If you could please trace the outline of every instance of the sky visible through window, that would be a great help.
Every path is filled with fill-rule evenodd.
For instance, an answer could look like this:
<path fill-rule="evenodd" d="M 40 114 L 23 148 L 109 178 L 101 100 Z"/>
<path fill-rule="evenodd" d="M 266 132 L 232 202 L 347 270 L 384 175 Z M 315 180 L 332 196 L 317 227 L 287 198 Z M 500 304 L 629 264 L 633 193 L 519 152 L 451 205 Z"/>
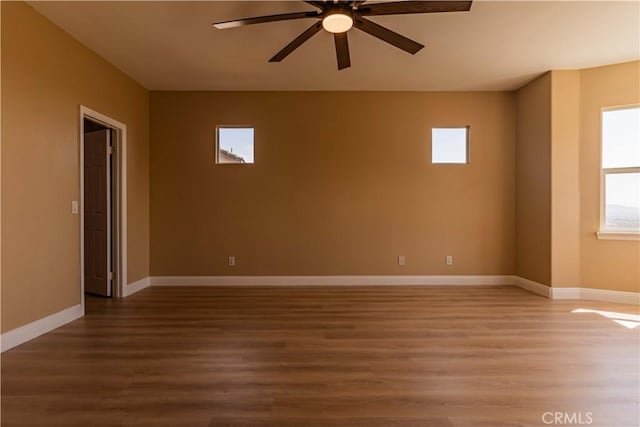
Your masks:
<path fill-rule="evenodd" d="M 603 114 L 602 128 L 603 136 L 602 168 L 627 167 L 640 167 L 640 108 L 628 108 L 619 110 L 605 111 Z"/>
<path fill-rule="evenodd" d="M 640 108 L 628 108 L 602 112 L 602 169 L 640 167 Z M 640 173 L 608 173 L 605 178 L 605 220 L 607 228 L 627 228 L 636 229 L 640 228 Z"/>
<path fill-rule="evenodd" d="M 467 128 L 432 128 L 432 163 L 467 163 L 468 159 L 467 152 Z"/>
<path fill-rule="evenodd" d="M 254 163 L 254 128 L 230 128 L 220 127 L 218 130 L 218 139 L 219 149 L 221 149 L 243 158 L 246 163 Z"/>

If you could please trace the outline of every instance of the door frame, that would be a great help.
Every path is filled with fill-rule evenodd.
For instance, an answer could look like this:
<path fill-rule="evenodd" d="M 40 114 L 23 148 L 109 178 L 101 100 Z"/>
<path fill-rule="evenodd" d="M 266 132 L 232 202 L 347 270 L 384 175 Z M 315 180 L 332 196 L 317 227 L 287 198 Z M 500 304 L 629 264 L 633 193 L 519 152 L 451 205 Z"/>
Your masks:
<path fill-rule="evenodd" d="M 81 302 L 83 313 L 85 305 L 84 260 L 85 256 L 84 249 L 84 119 L 86 118 L 104 125 L 109 128 L 115 130 L 115 137 L 111 143 L 114 148 L 113 163 L 114 167 L 113 174 L 113 186 L 112 190 L 115 207 L 113 213 L 112 223 L 114 230 L 112 230 L 113 240 L 112 244 L 113 254 L 114 275 L 112 285 L 112 297 L 121 298 L 126 296 L 125 289 L 127 282 L 127 158 L 126 154 L 127 140 L 127 125 L 80 104 L 79 122 L 80 142 L 79 158 L 80 202 L 79 206 L 80 224 L 80 284 Z"/>

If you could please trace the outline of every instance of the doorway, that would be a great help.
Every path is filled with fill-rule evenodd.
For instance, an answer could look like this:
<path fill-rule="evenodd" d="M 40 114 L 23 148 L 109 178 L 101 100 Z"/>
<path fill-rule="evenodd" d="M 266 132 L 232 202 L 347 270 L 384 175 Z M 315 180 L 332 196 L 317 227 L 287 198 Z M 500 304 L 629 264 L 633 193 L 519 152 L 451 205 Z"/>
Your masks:
<path fill-rule="evenodd" d="M 126 126 L 97 112 L 81 107 L 80 124 L 80 178 L 81 196 L 79 212 L 80 216 L 81 276 L 81 298 L 84 307 L 85 293 L 108 298 L 125 296 L 124 287 L 126 280 L 126 218 L 125 193 L 126 185 L 125 162 Z"/>
<path fill-rule="evenodd" d="M 84 278 L 85 292 L 110 298 L 113 294 L 113 279 L 114 275 L 113 254 L 114 233 L 115 229 L 113 222 L 114 215 L 112 209 L 114 204 L 113 185 L 114 170 L 112 141 L 117 137 L 115 130 L 85 117 L 84 122 L 84 201 L 82 214 L 84 219 Z"/>

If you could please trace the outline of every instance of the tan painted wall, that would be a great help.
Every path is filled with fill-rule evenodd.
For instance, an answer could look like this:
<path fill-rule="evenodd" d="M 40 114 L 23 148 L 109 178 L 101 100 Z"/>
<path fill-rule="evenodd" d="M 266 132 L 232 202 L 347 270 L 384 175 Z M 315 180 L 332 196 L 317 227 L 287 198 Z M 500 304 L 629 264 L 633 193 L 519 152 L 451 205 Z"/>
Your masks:
<path fill-rule="evenodd" d="M 515 138 L 513 93 L 307 93 L 152 92 L 150 97 L 151 161 L 151 275 L 339 275 L 362 274 L 512 274 L 514 270 L 514 160 Z M 215 125 L 255 125 L 255 165 L 214 165 Z M 470 126 L 471 163 L 467 165 L 430 165 L 430 130 L 433 126 Z M 228 255 L 237 256 L 237 267 L 227 267 Z M 406 255 L 406 267 L 397 267 L 397 255 Z M 445 255 L 454 255 L 454 266 L 445 265 Z"/>
<path fill-rule="evenodd" d="M 579 135 L 580 121 L 580 70 L 566 71 L 551 71 L 551 237 L 551 284 L 555 287 L 580 287 L 580 208 L 579 163 L 580 139 Z"/>
<path fill-rule="evenodd" d="M 581 219 L 581 278 L 583 287 L 640 292 L 640 241 L 615 241 L 597 240 L 595 233 L 599 229 L 600 197 L 600 125 L 602 108 L 640 103 L 640 61 L 582 70 L 581 74 L 580 133 L 581 144 L 580 159 Z"/>
<path fill-rule="evenodd" d="M 129 282 L 148 276 L 148 247 L 149 241 L 148 218 L 148 94 L 146 90 L 23 3 L 2 2 L 2 282 L 2 331 L 7 331 L 80 303 L 79 232 L 79 215 L 71 215 L 71 200 L 79 200 L 79 105 L 83 104 L 128 125 L 128 254 Z"/>
<path fill-rule="evenodd" d="M 640 290 L 640 243 L 636 241 L 610 241 L 598 240 L 595 234 L 599 226 L 600 200 L 600 109 L 607 107 L 640 103 L 640 62 L 633 62 L 589 69 L 549 72 L 517 91 L 516 208 L 516 275 L 544 284 L 559 287 L 582 287 L 636 292 Z"/>
<path fill-rule="evenodd" d="M 523 87 L 516 92 L 517 109 L 516 124 L 516 239 L 516 275 L 546 285 L 551 285 L 551 118 L 551 74 L 547 73 Z"/>

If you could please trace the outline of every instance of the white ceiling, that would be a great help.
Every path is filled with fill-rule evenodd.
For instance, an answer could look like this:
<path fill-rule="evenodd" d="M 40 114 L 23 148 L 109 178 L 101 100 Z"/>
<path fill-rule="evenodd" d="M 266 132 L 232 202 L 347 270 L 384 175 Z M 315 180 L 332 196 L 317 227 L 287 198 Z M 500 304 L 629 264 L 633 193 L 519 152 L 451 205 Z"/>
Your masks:
<path fill-rule="evenodd" d="M 117 2 L 30 2 L 38 11 L 147 88 L 153 90 L 384 90 L 407 91 L 482 91 L 515 89 L 546 70 L 582 68 L 640 59 L 640 1 L 561 2 L 485 1 L 475 0 L 470 12 L 371 17 L 374 21 L 426 45 L 424 49 L 413 56 L 355 29 L 349 32 L 352 68 L 337 71 L 332 35 L 322 31 L 280 63 L 267 63 L 269 58 L 312 24 L 313 20 L 284 21 L 223 30 L 212 28 L 211 22 L 264 15 L 316 9 L 300 1 L 221 2 Z"/>

